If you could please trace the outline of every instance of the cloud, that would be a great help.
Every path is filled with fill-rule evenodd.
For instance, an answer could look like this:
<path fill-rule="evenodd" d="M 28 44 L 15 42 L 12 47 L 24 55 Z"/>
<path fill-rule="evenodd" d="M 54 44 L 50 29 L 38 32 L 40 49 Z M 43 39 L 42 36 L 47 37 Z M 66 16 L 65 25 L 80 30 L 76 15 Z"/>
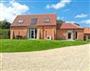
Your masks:
<path fill-rule="evenodd" d="M 88 16 L 87 14 L 82 13 L 77 15 L 76 14 L 75 18 L 84 18 Z"/>
<path fill-rule="evenodd" d="M 88 20 L 84 20 L 79 23 L 87 24 L 90 24 L 90 19 L 86 19 Z"/>
<path fill-rule="evenodd" d="M 57 20 L 64 20 L 65 17 L 59 17 L 58 15 Z"/>
<path fill-rule="evenodd" d="M 67 23 L 75 23 L 75 21 L 64 21 Z"/>
<path fill-rule="evenodd" d="M 59 9 L 64 7 L 72 1 L 70 0 L 59 0 L 61 1 L 56 4 L 48 5 L 45 7 L 48 8 Z"/>
<path fill-rule="evenodd" d="M 8 7 L 5 3 L 0 3 L 0 20 L 5 20 L 5 19 L 10 22 L 12 23 L 16 16 L 22 14 L 23 14 L 29 10 L 29 7 L 27 5 L 21 4 L 15 1 L 12 1 L 8 3 Z"/>
<path fill-rule="evenodd" d="M 57 20 L 60 20 L 60 17 L 58 15 Z"/>

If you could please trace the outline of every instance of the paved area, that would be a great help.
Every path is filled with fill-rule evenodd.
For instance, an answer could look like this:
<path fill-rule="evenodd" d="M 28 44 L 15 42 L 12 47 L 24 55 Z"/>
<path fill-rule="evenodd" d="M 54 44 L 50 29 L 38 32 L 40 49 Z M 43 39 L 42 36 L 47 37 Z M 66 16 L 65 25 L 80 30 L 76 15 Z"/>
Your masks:
<path fill-rule="evenodd" d="M 48 50 L 43 51 L 29 52 L 12 53 L 0 53 L 0 71 L 90 71 L 90 44 L 85 44 L 87 45 L 73 46 L 62 48 L 60 48 Z"/>

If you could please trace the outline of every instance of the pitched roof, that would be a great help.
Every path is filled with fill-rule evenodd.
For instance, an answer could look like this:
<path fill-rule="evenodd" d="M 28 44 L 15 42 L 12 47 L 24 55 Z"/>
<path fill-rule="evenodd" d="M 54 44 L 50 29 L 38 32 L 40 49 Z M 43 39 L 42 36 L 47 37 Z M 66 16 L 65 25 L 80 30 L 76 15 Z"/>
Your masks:
<path fill-rule="evenodd" d="M 15 19 L 11 26 L 30 26 L 31 22 L 31 18 L 37 18 L 38 20 L 36 25 L 56 25 L 56 15 L 54 14 L 38 14 L 36 15 L 18 15 Z M 50 20 L 50 24 L 46 23 L 43 22 L 43 21 L 45 17 L 49 17 Z M 18 23 L 19 20 L 23 20 L 23 23 L 21 24 Z"/>
<path fill-rule="evenodd" d="M 62 23 L 60 27 L 60 29 L 84 29 L 82 28 L 78 25 L 70 23 Z"/>
<path fill-rule="evenodd" d="M 90 28 L 84 28 L 84 34 L 90 34 Z"/>

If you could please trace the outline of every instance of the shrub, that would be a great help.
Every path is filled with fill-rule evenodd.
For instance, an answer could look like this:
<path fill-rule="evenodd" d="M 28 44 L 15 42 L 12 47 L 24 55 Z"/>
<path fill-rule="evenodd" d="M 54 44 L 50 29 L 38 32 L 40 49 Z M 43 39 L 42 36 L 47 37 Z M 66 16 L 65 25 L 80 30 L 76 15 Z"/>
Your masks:
<path fill-rule="evenodd" d="M 0 39 L 6 39 L 10 38 L 10 30 L 8 29 L 0 29 Z"/>

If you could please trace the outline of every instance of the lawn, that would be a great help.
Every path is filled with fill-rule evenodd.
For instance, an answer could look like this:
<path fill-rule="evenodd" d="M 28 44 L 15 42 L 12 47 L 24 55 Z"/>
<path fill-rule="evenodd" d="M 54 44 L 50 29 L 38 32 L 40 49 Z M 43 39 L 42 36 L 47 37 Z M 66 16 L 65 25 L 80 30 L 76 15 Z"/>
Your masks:
<path fill-rule="evenodd" d="M 72 46 L 86 44 L 89 42 L 85 41 L 67 41 L 53 40 L 13 40 L 5 39 L 1 39 L 0 42 L 0 52 L 26 52 L 35 51 L 46 50 L 51 49 L 64 47 L 68 46 Z"/>

